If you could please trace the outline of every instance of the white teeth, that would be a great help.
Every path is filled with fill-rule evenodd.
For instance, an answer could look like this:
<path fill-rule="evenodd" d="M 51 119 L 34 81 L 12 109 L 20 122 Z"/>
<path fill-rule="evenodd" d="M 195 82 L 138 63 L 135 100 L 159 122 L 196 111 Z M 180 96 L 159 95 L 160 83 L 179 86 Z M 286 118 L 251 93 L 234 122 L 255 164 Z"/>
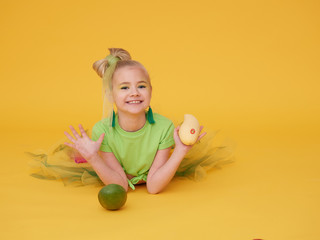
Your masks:
<path fill-rule="evenodd" d="M 129 104 L 134 103 L 141 103 L 141 101 L 132 101 L 128 102 Z"/>

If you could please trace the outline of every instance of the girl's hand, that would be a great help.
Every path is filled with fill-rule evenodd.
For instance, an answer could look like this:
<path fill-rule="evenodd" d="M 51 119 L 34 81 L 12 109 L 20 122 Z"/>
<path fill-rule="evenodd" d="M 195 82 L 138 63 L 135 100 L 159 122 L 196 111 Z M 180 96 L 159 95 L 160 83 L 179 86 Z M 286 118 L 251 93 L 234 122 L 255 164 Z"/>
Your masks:
<path fill-rule="evenodd" d="M 89 163 L 91 161 L 90 160 L 93 156 L 97 155 L 99 150 L 105 134 L 103 133 L 96 142 L 91 140 L 87 135 L 81 124 L 80 123 L 79 128 L 82 136 L 80 136 L 77 132 L 73 127 L 74 126 L 70 126 L 70 128 L 74 136 L 73 138 L 68 132 L 64 132 L 64 133 L 72 143 L 65 142 L 64 144 L 73 148 L 79 152 Z"/>
<path fill-rule="evenodd" d="M 191 145 L 186 145 L 181 142 L 178 132 L 179 132 L 180 126 L 177 126 L 174 131 L 175 148 L 180 150 L 185 151 L 186 154 L 194 145 L 195 144 Z M 206 135 L 206 132 L 205 132 L 200 135 L 199 136 L 196 143 L 199 141 L 200 141 L 200 139 Z M 203 128 L 203 126 L 200 126 L 200 134 Z"/>

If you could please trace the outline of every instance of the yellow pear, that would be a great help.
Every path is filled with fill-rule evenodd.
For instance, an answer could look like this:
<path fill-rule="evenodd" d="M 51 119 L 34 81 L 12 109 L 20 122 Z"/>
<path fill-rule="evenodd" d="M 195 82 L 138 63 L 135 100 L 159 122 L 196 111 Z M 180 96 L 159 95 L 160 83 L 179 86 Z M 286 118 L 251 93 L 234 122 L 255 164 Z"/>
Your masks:
<path fill-rule="evenodd" d="M 200 125 L 198 121 L 193 115 L 189 114 L 185 114 L 184 117 L 184 121 L 180 127 L 179 132 L 179 136 L 181 141 L 186 145 L 193 145 L 197 140 L 200 133 Z"/>

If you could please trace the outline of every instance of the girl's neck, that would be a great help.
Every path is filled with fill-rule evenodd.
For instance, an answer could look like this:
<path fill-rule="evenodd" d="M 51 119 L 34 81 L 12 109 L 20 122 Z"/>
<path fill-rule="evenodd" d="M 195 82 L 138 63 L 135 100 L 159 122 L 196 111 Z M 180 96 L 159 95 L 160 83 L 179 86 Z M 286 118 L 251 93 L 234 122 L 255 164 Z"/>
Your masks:
<path fill-rule="evenodd" d="M 140 129 L 144 126 L 146 122 L 146 118 L 145 113 L 137 115 L 133 115 L 127 114 L 120 112 L 118 112 L 118 122 L 121 128 L 126 131 L 130 132 L 134 132 L 139 130 Z"/>

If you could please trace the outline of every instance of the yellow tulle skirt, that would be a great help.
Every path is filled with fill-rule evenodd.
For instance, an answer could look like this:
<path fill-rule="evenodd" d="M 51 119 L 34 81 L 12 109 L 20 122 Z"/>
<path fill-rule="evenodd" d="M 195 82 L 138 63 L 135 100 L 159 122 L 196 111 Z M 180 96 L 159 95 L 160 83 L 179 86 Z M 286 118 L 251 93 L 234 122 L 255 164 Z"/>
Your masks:
<path fill-rule="evenodd" d="M 51 180 L 61 180 L 65 185 L 72 186 L 99 185 L 103 185 L 103 183 L 89 163 L 85 161 L 80 154 L 70 147 L 63 143 L 69 140 L 65 138 L 53 145 L 48 151 L 40 150 L 32 152 L 27 152 L 28 156 L 31 158 L 29 163 L 30 169 L 30 175 L 36 178 Z M 229 142 L 225 143 L 218 141 L 217 133 L 208 133 L 200 142 L 195 144 L 185 157 L 176 172 L 175 177 L 186 178 L 197 181 L 200 181 L 204 179 L 209 171 L 215 168 L 219 168 L 223 165 L 234 161 L 234 144 Z M 86 131 L 89 137 L 90 135 L 90 130 Z"/>

